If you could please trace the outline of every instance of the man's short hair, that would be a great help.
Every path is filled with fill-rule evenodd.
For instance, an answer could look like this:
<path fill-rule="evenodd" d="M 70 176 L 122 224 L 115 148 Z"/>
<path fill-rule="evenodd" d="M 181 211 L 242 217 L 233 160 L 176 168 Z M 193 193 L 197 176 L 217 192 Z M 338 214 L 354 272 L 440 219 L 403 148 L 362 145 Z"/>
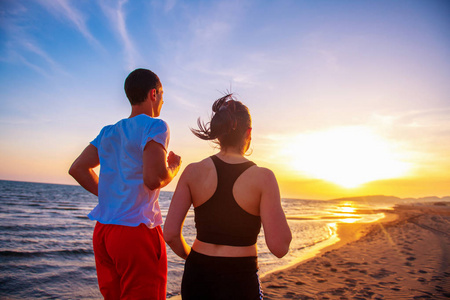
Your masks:
<path fill-rule="evenodd" d="M 151 89 L 156 89 L 158 94 L 160 88 L 162 87 L 159 77 L 156 74 L 149 70 L 140 68 L 133 71 L 129 74 L 125 81 L 124 87 L 126 95 L 132 105 L 135 105 L 144 102 L 147 97 L 148 93 Z"/>

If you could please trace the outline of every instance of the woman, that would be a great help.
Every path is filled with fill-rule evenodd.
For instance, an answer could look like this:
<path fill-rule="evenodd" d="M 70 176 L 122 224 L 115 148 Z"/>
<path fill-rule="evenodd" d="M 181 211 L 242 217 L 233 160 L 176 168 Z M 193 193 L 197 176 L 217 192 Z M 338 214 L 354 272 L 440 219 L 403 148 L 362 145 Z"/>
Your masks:
<path fill-rule="evenodd" d="M 236 100 L 229 94 L 215 101 L 212 108 L 213 116 L 210 123 L 203 124 L 198 120 L 199 129 L 191 131 L 200 139 L 216 141 L 220 148 L 220 152 L 199 162 L 188 165 L 181 176 L 174 194 L 164 226 L 164 239 L 177 255 L 186 260 L 181 290 L 183 300 L 196 299 L 262 299 L 258 274 L 256 241 L 262 223 L 267 247 L 276 256 L 281 258 L 288 252 L 291 239 L 291 233 L 281 206 L 279 189 L 274 174 L 268 169 L 259 167 L 244 157 L 251 141 L 251 118 L 247 107 Z M 182 236 L 182 228 L 187 212 L 192 204 L 194 207 L 197 236 L 191 249 Z"/>

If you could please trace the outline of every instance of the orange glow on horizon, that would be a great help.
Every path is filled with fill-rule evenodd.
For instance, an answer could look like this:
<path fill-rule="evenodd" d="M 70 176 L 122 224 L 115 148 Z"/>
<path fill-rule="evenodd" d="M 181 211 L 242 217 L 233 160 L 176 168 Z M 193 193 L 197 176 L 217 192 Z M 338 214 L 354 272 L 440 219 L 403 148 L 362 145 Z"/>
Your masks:
<path fill-rule="evenodd" d="M 410 164 L 402 160 L 406 155 L 397 149 L 394 144 L 383 139 L 367 128 L 354 126 L 335 128 L 323 131 L 300 135 L 293 139 L 289 147 L 282 150 L 282 155 L 290 157 L 291 168 L 307 177 L 325 180 L 347 188 L 356 188 L 364 184 L 375 180 L 397 178 L 407 175 L 411 168 Z"/>
<path fill-rule="evenodd" d="M 414 178 L 409 178 L 389 179 L 370 182 L 353 189 L 348 189 L 332 183 L 323 180 L 300 177 L 290 177 L 278 176 L 278 180 L 282 197 L 289 198 L 309 199 L 326 200 L 347 197 L 352 197 L 372 195 L 378 195 L 395 196 L 401 198 L 416 198 L 434 196 L 441 197 L 450 196 L 450 176 L 439 178 L 424 178 L 420 177 Z"/>

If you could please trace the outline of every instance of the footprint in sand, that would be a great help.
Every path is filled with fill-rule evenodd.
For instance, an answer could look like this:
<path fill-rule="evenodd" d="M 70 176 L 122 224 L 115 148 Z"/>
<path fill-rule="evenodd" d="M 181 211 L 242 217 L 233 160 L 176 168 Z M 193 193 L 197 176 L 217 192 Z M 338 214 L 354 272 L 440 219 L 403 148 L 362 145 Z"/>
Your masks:
<path fill-rule="evenodd" d="M 345 281 L 347 286 L 351 287 L 355 287 L 357 282 L 356 280 L 349 278 L 348 277 Z"/>
<path fill-rule="evenodd" d="M 433 299 L 432 296 L 428 295 L 421 295 L 417 296 L 415 296 L 411 299 Z"/>
<path fill-rule="evenodd" d="M 443 277 L 441 276 L 435 276 L 437 275 L 433 276 L 432 277 L 431 281 L 442 281 Z"/>
<path fill-rule="evenodd" d="M 375 293 L 369 290 L 363 290 L 365 289 L 358 291 L 358 295 L 364 297 L 363 299 L 367 299 L 372 297 Z"/>
<path fill-rule="evenodd" d="M 291 292 L 287 292 L 284 296 L 284 298 L 289 298 L 287 299 L 292 298 L 295 296 L 295 293 Z"/>
<path fill-rule="evenodd" d="M 383 268 L 382 268 L 378 270 L 378 272 L 369 275 L 374 278 L 379 279 L 386 277 L 393 274 L 396 274 L 396 272 L 390 271 Z"/>
<path fill-rule="evenodd" d="M 346 290 L 345 288 L 336 288 L 338 289 L 330 290 L 331 294 L 335 296 L 339 296 L 344 294 Z"/>
<path fill-rule="evenodd" d="M 276 289 L 283 289 L 288 287 L 284 285 L 270 285 L 268 286 L 267 287 L 267 288 Z"/>

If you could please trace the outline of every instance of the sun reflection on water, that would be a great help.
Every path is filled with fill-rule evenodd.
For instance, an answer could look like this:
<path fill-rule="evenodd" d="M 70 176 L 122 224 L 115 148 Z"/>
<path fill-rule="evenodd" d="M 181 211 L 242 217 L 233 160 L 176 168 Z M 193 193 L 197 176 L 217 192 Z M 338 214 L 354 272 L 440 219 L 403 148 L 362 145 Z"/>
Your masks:
<path fill-rule="evenodd" d="M 360 220 L 360 218 L 345 218 L 343 219 L 339 219 L 339 222 L 346 223 L 354 223 Z"/>
<path fill-rule="evenodd" d="M 361 207 L 361 204 L 349 201 L 345 201 L 337 204 L 334 208 L 329 211 L 331 214 L 332 218 L 341 223 L 354 223 L 359 222 L 368 223 L 373 222 L 383 217 L 385 215 L 381 213 L 376 214 L 375 215 L 373 211 L 367 212 L 367 208 L 363 205 Z"/>
<path fill-rule="evenodd" d="M 353 207 L 346 206 L 342 207 L 338 207 L 339 210 L 346 213 L 351 213 L 355 212 L 356 209 Z"/>

